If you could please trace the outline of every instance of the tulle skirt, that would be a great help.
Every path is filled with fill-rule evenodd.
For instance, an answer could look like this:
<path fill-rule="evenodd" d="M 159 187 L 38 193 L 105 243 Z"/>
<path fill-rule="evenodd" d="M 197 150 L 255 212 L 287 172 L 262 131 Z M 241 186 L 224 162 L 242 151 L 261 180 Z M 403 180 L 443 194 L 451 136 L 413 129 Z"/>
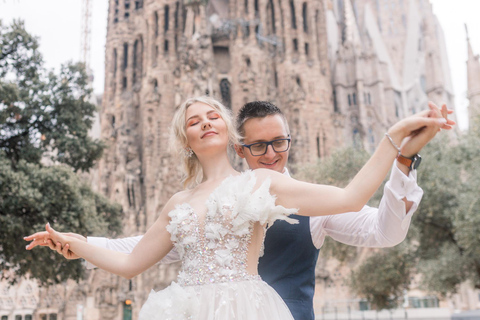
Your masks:
<path fill-rule="evenodd" d="M 142 308 L 139 315 L 139 320 L 246 320 L 294 320 L 285 303 L 274 289 L 261 280 L 247 280 L 234 282 L 189 286 L 181 286 L 174 282 L 166 289 L 156 292 L 152 291 Z"/>

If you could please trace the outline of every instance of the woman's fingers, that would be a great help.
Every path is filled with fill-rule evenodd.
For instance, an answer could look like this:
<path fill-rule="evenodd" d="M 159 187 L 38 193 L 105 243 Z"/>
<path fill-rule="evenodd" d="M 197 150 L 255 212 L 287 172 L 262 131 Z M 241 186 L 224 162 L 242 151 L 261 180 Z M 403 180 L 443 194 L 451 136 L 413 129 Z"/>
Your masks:
<path fill-rule="evenodd" d="M 38 239 L 32 239 L 34 240 L 25 247 L 27 248 L 25 249 L 30 250 L 36 247 L 37 246 L 48 246 L 47 242 L 46 244 L 43 237 Z"/>
<path fill-rule="evenodd" d="M 33 240 L 41 238 L 49 234 L 45 231 L 41 231 L 25 237 L 23 239 L 26 241 L 33 241 Z"/>

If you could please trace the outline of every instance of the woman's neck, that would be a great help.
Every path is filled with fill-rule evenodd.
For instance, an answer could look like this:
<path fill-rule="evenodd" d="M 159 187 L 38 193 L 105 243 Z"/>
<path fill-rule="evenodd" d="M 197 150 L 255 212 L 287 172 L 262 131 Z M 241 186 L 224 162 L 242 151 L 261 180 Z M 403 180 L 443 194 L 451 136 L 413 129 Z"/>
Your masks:
<path fill-rule="evenodd" d="M 218 180 L 222 180 L 226 177 L 230 175 L 238 173 L 232 166 L 229 160 L 226 152 L 224 153 L 207 157 L 199 157 L 199 160 L 202 167 L 203 173 L 203 182 L 212 182 Z"/>

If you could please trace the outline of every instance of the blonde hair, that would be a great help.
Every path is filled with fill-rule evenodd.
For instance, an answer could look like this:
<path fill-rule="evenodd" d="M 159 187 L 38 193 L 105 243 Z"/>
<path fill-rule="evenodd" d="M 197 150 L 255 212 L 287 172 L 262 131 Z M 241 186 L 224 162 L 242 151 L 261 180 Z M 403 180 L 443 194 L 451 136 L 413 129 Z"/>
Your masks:
<path fill-rule="evenodd" d="M 202 103 L 211 107 L 217 111 L 225 123 L 227 130 L 229 142 L 229 146 L 232 146 L 242 139 L 235 128 L 232 111 L 215 99 L 208 96 L 201 96 L 188 99 L 178 107 L 173 118 L 170 137 L 170 145 L 175 155 L 179 157 L 184 164 L 185 178 L 182 180 L 184 188 L 191 187 L 201 182 L 203 176 L 203 172 L 199 161 L 195 153 L 188 158 L 186 150 L 188 146 L 186 131 L 186 112 L 189 107 L 196 103 Z"/>

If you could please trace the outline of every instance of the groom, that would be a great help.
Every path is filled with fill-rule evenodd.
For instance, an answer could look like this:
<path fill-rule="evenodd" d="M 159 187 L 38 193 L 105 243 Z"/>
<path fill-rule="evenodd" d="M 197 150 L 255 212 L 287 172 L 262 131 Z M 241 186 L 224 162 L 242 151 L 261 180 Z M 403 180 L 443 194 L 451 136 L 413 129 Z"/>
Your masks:
<path fill-rule="evenodd" d="M 384 194 L 378 209 L 366 206 L 360 211 L 331 216 L 308 217 L 296 215 L 299 224 L 289 224 L 283 221 L 278 221 L 269 228 L 266 235 L 264 255 L 259 261 L 258 270 L 263 280 L 273 287 L 284 300 L 296 320 L 314 320 L 313 301 L 315 282 L 315 268 L 319 251 L 327 235 L 340 242 L 354 246 L 367 247 L 389 247 L 399 244 L 406 236 L 412 216 L 417 208 L 423 193 L 416 183 L 416 171 L 399 162 L 401 161 L 410 166 L 409 160 L 401 158 L 394 164 L 390 178 L 385 187 Z M 271 103 L 262 101 L 246 103 L 240 111 L 237 118 L 237 128 L 244 138 L 241 145 L 235 145 L 236 153 L 246 161 L 250 169 L 265 168 L 277 171 L 288 175 L 287 164 L 291 140 L 288 124 L 280 109 Z M 114 240 L 76 235 L 78 237 L 92 244 L 127 253 L 131 252 L 142 236 Z M 412 139 L 401 148 L 403 156 L 410 157 L 416 154 L 426 144 L 420 139 Z M 62 249 L 60 244 L 55 245 L 50 242 L 49 246 L 69 259 L 79 258 L 66 248 Z M 179 260 L 178 254 L 173 249 L 161 262 L 167 263 Z M 40 244 L 33 241 L 26 249 L 31 249 Z M 34 234 L 25 240 L 33 240 Z"/>

